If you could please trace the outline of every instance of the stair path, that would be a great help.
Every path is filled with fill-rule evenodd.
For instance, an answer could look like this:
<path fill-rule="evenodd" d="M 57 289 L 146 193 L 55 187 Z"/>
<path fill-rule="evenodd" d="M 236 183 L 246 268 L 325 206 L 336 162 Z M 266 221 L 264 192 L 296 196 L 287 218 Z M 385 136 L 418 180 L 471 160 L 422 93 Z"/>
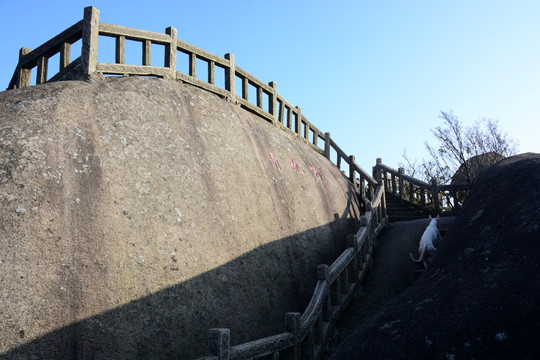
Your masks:
<path fill-rule="evenodd" d="M 409 253 L 418 258 L 418 242 L 429 222 L 425 216 L 423 219 L 397 222 L 393 222 L 386 226 L 376 243 L 373 264 L 366 276 L 363 285 L 353 297 L 351 303 L 336 326 L 335 332 L 329 343 L 324 359 L 328 359 L 332 352 L 358 327 L 386 303 L 394 298 L 413 284 L 421 273 L 424 265 L 412 262 Z M 444 240 L 444 235 L 456 217 L 445 217 L 440 219 L 439 228 Z"/>
<path fill-rule="evenodd" d="M 403 221 L 413 220 L 418 219 L 426 218 L 426 214 L 423 212 L 410 206 L 403 202 L 400 202 L 399 198 L 388 193 L 386 195 L 386 205 L 388 217 L 390 222 Z"/>

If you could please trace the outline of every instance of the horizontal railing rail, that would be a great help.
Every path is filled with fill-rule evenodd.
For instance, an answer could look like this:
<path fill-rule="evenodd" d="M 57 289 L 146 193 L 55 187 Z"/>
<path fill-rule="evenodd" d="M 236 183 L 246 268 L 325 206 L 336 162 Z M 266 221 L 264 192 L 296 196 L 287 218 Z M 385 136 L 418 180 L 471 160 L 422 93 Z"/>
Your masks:
<path fill-rule="evenodd" d="M 367 211 L 361 219 L 361 226 L 357 233 L 349 236 L 347 249 L 329 266 L 325 264 L 318 265 L 317 270 L 318 280 L 311 299 L 303 313 L 285 313 L 285 332 L 234 346 L 230 346 L 230 330 L 225 328 L 209 329 L 209 355 L 196 360 L 206 360 L 276 359 L 296 360 L 305 359 L 322 359 L 327 342 L 332 334 L 336 324 L 363 280 L 373 259 L 373 251 L 377 236 L 387 222 L 384 193 L 384 186 L 380 185 L 377 189 L 372 202 L 367 203 Z"/>
<path fill-rule="evenodd" d="M 463 184 L 441 185 L 433 178 L 430 184 L 405 174 L 403 167 L 396 170 L 383 164 L 381 159 L 377 159 L 377 163 L 373 168 L 373 173 L 375 178 L 379 179 L 384 183 L 386 191 L 399 198 L 399 200 L 426 213 L 443 214 L 451 214 L 461 209 L 464 200 L 472 187 L 472 184 Z"/>
<path fill-rule="evenodd" d="M 37 48 L 33 50 L 22 47 L 19 53 L 19 61 L 16 69 L 8 86 L 8 89 L 20 88 L 30 86 L 31 82 L 31 70 L 37 66 L 36 84 L 47 83 L 48 65 L 49 59 L 57 54 L 60 54 L 59 68 L 55 79 L 60 79 L 63 73 L 68 73 L 74 69 L 67 67 L 71 63 L 70 54 L 70 49 L 72 44 L 82 39 L 83 21 L 81 20 Z"/>

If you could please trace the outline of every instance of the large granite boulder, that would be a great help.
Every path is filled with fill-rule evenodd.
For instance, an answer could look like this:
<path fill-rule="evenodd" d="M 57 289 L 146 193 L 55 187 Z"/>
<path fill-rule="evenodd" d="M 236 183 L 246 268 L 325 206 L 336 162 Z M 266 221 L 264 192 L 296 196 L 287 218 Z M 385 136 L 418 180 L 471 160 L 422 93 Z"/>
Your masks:
<path fill-rule="evenodd" d="M 479 174 L 484 170 L 490 167 L 498 162 L 505 157 L 493 151 L 474 156 L 466 160 L 458 169 L 452 177 L 451 182 L 452 185 L 457 184 L 465 184 L 474 183 Z"/>
<path fill-rule="evenodd" d="M 540 353 L 540 220 L 540 154 L 527 153 L 502 160 L 480 174 L 462 210 L 449 230 L 435 258 L 413 286 L 388 303 L 346 339 L 331 356 L 332 360 L 363 359 L 537 359 Z"/>
<path fill-rule="evenodd" d="M 208 328 L 229 327 L 233 345 L 284 331 L 284 312 L 303 311 L 312 294 L 316 281 L 316 265 L 333 261 L 346 247 L 346 235 L 358 231 L 359 207 L 352 186 L 336 167 L 305 142 L 212 93 L 177 82 L 159 79 L 123 78 L 92 83 L 79 81 L 51 83 L 0 93 L 0 359 L 190 359 L 207 354 Z"/>

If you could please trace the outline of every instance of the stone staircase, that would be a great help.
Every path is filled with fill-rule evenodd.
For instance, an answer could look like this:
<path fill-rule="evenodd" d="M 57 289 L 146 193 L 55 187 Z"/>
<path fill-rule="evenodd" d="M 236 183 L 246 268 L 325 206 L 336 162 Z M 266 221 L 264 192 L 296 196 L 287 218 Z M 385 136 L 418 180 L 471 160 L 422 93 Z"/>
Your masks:
<path fill-rule="evenodd" d="M 408 204 L 404 201 L 400 201 L 399 197 L 387 192 L 386 195 L 386 204 L 388 217 L 390 222 L 405 221 L 414 220 L 423 218 L 427 218 L 430 214 L 425 213 L 421 210 L 414 207 Z"/>

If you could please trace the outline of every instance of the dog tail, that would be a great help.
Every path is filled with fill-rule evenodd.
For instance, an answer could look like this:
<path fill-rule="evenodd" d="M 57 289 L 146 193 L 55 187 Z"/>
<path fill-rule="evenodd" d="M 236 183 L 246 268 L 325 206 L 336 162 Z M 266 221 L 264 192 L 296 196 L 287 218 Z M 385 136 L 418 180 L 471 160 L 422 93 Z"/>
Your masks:
<path fill-rule="evenodd" d="M 417 261 L 413 256 L 411 252 L 410 255 L 410 256 L 413 261 L 419 263 L 417 262 L 422 262 L 424 257 L 425 247 L 422 249 L 422 251 Z"/>

